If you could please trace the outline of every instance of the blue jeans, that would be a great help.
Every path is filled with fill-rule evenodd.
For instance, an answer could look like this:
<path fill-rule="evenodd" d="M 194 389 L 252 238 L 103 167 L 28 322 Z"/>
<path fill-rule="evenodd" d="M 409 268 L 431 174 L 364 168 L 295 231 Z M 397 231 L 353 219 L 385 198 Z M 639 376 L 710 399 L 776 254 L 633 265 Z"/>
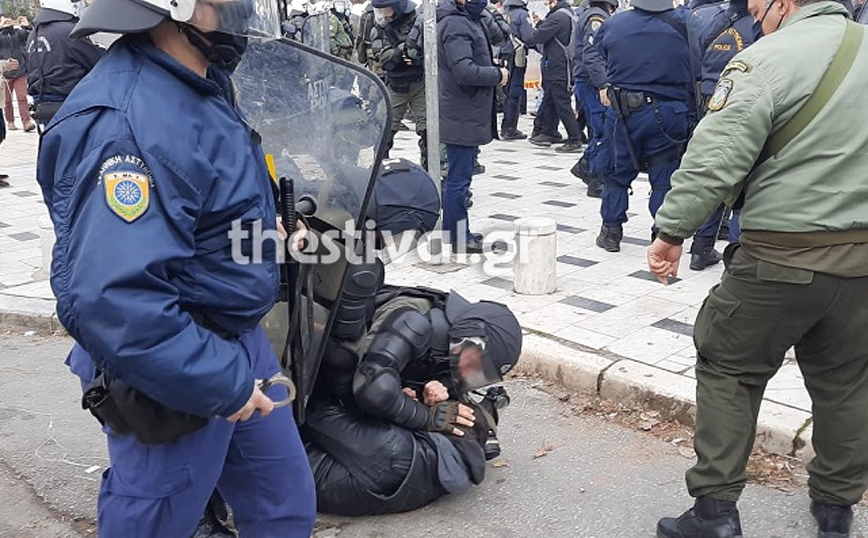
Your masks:
<path fill-rule="evenodd" d="M 688 109 L 686 104 L 675 101 L 664 101 L 647 104 L 625 119 L 626 129 L 615 113 L 607 113 L 605 125 L 606 135 L 611 142 L 611 163 L 612 169 L 606 178 L 601 207 L 601 214 L 604 224 L 609 227 L 616 227 L 627 221 L 627 212 L 629 205 L 628 190 L 639 172 L 633 158 L 640 164 L 647 163 L 649 178 L 652 190 L 649 203 L 649 209 L 653 218 L 661 205 L 670 185 L 671 176 L 678 167 L 688 132 Z M 628 131 L 633 143 L 633 156 L 627 141 Z"/>
<path fill-rule="evenodd" d="M 474 160 L 478 147 L 446 144 L 449 169 L 443 194 L 443 228 L 448 231 L 451 244 L 456 245 L 470 239 L 468 216 L 466 202 L 472 179 Z M 464 237 L 458 236 L 459 232 L 463 232 Z"/>
<path fill-rule="evenodd" d="M 506 98 L 501 128 L 504 130 L 513 130 L 517 129 L 522 98 L 525 94 L 524 83 L 526 68 L 520 68 L 511 63 L 508 84 L 506 90 Z"/>
<path fill-rule="evenodd" d="M 284 407 L 263 418 L 258 413 L 250 420 L 233 424 L 221 418 L 213 418 L 205 428 L 168 443 L 144 446 L 131 435 L 120 436 L 106 429 L 111 467 L 104 472 L 98 500 L 98 527 L 100 536 L 106 538 L 191 537 L 215 486 L 233 510 L 241 537 L 286 538 L 310 538 L 315 520 L 316 502 L 312 472 L 289 406 Z M 279 365 L 263 330 L 258 327 L 240 338 L 240 342 L 246 349 L 255 376 L 260 380 L 279 372 Z M 94 377 L 94 366 L 86 352 L 76 344 L 67 361 L 86 387 Z M 276 402 L 287 397 L 286 387 L 274 386 L 265 393 Z"/>

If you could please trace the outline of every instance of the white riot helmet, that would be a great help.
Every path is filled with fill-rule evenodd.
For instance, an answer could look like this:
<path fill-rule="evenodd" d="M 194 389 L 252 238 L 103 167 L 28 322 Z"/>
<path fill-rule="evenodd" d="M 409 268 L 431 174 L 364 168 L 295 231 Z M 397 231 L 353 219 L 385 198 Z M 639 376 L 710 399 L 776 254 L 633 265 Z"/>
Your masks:
<path fill-rule="evenodd" d="M 80 17 L 84 4 L 79 0 L 40 0 L 40 6 L 41 10 L 48 10 L 69 15 L 76 18 Z M 36 19 L 34 19 L 34 23 L 39 23 L 38 17 L 43 14 L 40 12 Z"/>
<path fill-rule="evenodd" d="M 194 27 L 200 32 L 206 34 L 214 32 L 241 37 L 280 37 L 280 21 L 277 0 L 93 0 L 82 16 L 71 36 L 76 37 L 85 36 L 98 32 L 106 32 L 122 34 L 136 33 L 151 30 L 166 19 Z"/>

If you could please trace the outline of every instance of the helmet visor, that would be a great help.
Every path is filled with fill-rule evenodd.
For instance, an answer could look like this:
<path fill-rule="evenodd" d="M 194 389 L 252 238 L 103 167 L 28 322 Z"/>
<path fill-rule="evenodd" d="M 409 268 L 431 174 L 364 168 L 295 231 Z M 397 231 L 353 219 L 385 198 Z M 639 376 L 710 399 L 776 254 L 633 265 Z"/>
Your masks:
<path fill-rule="evenodd" d="M 275 38 L 280 37 L 280 19 L 276 0 L 197 0 L 191 19 L 187 22 L 204 32 L 219 32 L 232 35 L 256 38 Z"/>
<path fill-rule="evenodd" d="M 450 362 L 453 384 L 458 393 L 462 394 L 488 386 L 503 381 L 503 375 L 495 366 L 486 352 L 486 341 L 481 338 L 472 337 L 452 341 L 451 345 Z"/>

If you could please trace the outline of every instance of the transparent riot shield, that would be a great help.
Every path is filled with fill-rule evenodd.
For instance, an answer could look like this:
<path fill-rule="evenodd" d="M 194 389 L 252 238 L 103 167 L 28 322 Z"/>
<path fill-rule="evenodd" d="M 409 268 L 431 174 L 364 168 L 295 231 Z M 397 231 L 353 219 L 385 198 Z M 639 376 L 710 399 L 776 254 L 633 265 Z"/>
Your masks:
<path fill-rule="evenodd" d="M 287 259 L 283 273 L 288 303 L 279 303 L 262 322 L 286 374 L 291 377 L 297 388 L 295 407 L 296 419 L 302 423 L 343 288 L 348 260 L 364 250 L 363 234 L 348 234 L 347 230 L 362 230 L 365 211 L 383 155 L 391 121 L 391 109 L 386 88 L 378 78 L 364 69 L 297 42 L 286 39 L 260 42 L 252 41 L 234 76 L 238 103 L 247 120 L 260 137 L 274 178 L 283 186 L 280 205 L 285 223 L 292 227 L 292 218 L 286 219 L 294 201 L 298 219 L 308 228 L 307 247 Z"/>
<path fill-rule="evenodd" d="M 318 50 L 326 52 L 330 52 L 330 38 L 329 13 L 326 11 L 311 14 L 305 19 L 302 28 L 302 42 Z"/>
<path fill-rule="evenodd" d="M 859 23 L 864 25 L 868 25 L 868 8 L 862 7 L 861 6 L 860 11 L 858 18 Z"/>

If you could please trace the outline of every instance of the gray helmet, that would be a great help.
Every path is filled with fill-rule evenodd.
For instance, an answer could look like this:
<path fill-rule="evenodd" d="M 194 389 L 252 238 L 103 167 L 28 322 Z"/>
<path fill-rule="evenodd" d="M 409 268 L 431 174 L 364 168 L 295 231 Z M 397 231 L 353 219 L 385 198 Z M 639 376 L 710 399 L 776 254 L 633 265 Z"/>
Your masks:
<path fill-rule="evenodd" d="M 657 12 L 663 12 L 675 9 L 674 8 L 674 4 L 672 0 L 632 0 L 631 3 L 633 7 L 644 11 L 656 13 Z"/>
<path fill-rule="evenodd" d="M 169 11 L 164 11 L 149 3 L 140 3 L 133 0 L 94 0 L 92 4 L 85 10 L 70 36 L 74 38 L 83 37 L 99 32 L 125 34 L 143 32 L 153 29 L 170 16 Z"/>

